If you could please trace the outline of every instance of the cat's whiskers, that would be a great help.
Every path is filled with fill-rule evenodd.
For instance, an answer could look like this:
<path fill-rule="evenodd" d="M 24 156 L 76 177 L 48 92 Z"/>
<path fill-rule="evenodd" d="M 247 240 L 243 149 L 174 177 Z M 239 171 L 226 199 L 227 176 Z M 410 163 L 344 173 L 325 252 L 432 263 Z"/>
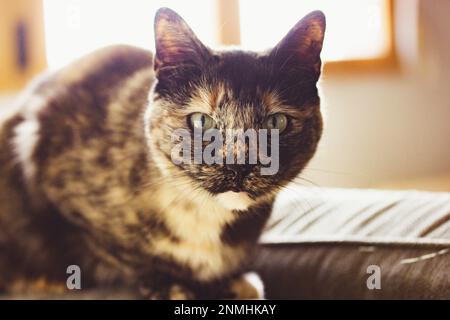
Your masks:
<path fill-rule="evenodd" d="M 314 182 L 310 180 L 299 175 L 300 176 L 298 176 L 293 179 L 293 183 L 294 183 L 298 180 L 309 183 L 311 185 L 315 187 L 319 187 L 320 189 L 320 186 Z"/>
<path fill-rule="evenodd" d="M 300 198 L 299 200 L 299 194 L 298 189 L 295 189 L 288 185 L 284 186 L 280 186 L 280 191 L 283 192 L 289 192 L 293 195 L 289 198 L 289 203 L 293 205 L 298 212 L 306 212 L 309 210 L 313 209 L 313 207 L 311 203 L 305 198 Z"/>

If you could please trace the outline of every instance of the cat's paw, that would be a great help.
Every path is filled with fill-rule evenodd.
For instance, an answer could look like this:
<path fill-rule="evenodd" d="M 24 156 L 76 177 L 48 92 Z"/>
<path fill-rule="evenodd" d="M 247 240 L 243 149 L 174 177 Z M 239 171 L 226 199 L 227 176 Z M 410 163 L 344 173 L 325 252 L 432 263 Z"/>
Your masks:
<path fill-rule="evenodd" d="M 234 299 L 243 299 L 241 300 L 250 299 L 264 299 L 264 286 L 262 280 L 256 273 L 252 272 L 251 273 L 247 273 L 231 281 L 230 288 Z"/>
<path fill-rule="evenodd" d="M 195 296 L 192 291 L 182 285 L 178 284 L 173 284 L 166 287 L 154 289 L 154 288 L 141 287 L 140 292 L 143 297 L 148 300 L 191 300 L 195 298 Z"/>

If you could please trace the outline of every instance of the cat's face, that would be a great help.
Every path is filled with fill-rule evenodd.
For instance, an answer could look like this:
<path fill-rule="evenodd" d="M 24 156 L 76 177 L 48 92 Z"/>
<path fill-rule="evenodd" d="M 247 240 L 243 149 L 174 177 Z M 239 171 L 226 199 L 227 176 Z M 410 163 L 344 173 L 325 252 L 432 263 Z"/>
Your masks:
<path fill-rule="evenodd" d="M 320 75 L 320 53 L 322 46 L 325 24 L 324 15 L 319 12 L 313 12 L 300 21 L 273 50 L 261 54 L 239 51 L 214 51 L 204 46 L 195 36 L 184 21 L 171 10 L 161 9 L 157 15 L 155 23 L 156 48 L 155 69 L 158 81 L 152 91 L 146 126 L 152 151 L 156 156 L 158 164 L 168 175 L 188 177 L 194 187 L 202 188 L 215 195 L 227 192 L 244 192 L 252 199 L 274 192 L 298 175 L 313 155 L 322 132 L 322 123 L 319 105 L 320 103 L 316 85 Z M 263 175 L 260 168 L 269 166 L 259 161 L 255 164 L 230 164 L 225 162 L 225 152 L 223 163 L 190 163 L 173 161 L 173 150 L 181 141 L 173 138 L 175 130 L 183 129 L 194 139 L 194 128 L 205 130 L 214 129 L 225 136 L 227 129 L 256 130 L 278 128 L 279 140 L 277 148 L 269 143 L 271 153 L 278 152 L 278 165 L 274 174 Z M 248 157 L 251 146 L 247 144 L 241 146 Z M 203 151 L 208 143 L 203 141 Z M 192 155 L 194 155 L 194 145 L 192 141 Z"/>

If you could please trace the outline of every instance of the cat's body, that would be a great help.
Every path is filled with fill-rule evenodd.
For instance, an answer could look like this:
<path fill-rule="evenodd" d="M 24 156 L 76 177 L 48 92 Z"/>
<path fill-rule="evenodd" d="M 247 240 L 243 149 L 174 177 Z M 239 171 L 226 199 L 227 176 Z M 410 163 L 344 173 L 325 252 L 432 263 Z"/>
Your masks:
<path fill-rule="evenodd" d="M 283 180 L 266 181 L 249 179 L 246 194 L 217 189 L 217 178 L 206 176 L 211 168 L 192 169 L 171 164 L 169 156 L 170 141 L 165 128 L 180 126 L 185 116 L 171 113 L 169 104 L 180 100 L 198 101 L 198 94 L 190 92 L 188 97 L 180 98 L 182 90 L 167 99 L 167 84 L 173 85 L 173 78 L 162 74 L 165 66 L 154 66 L 151 53 L 134 47 L 118 46 L 101 50 L 37 81 L 21 100 L 15 113 L 1 123 L 0 142 L 0 289 L 11 290 L 21 283 L 43 278 L 64 284 L 68 265 L 79 265 L 82 271 L 83 287 L 121 286 L 144 289 L 150 297 L 194 297 L 207 298 L 240 296 L 232 289 L 240 282 L 256 242 L 270 213 L 274 197 L 279 188 L 270 185 L 282 186 L 297 173 L 312 156 L 321 132 L 320 114 L 317 108 L 299 112 L 304 123 L 309 123 L 310 128 L 302 129 L 306 140 L 297 142 L 305 148 L 291 169 L 283 169 Z M 236 94 L 236 88 L 228 88 L 216 83 L 215 88 L 197 86 L 198 92 L 212 100 L 222 96 L 229 98 Z M 226 66 L 227 60 L 246 59 L 256 62 L 260 57 L 226 53 L 219 57 Z M 157 64 L 163 64 L 164 57 L 157 47 Z M 198 181 L 192 181 L 192 175 L 198 175 Z"/>
<path fill-rule="evenodd" d="M 66 266 L 73 264 L 79 265 L 87 279 L 97 273 L 107 281 L 116 279 L 122 271 L 125 279 L 127 269 L 138 268 L 151 276 L 152 268 L 172 266 L 174 274 L 191 273 L 187 276 L 203 280 L 215 279 L 238 270 L 244 257 L 248 254 L 240 245 L 226 243 L 226 225 L 232 226 L 236 218 L 232 211 L 221 206 L 205 192 L 192 190 L 180 180 L 163 179 L 145 148 L 144 118 L 150 86 L 154 80 L 151 53 L 131 47 L 111 47 L 86 58 L 38 83 L 23 101 L 19 112 L 5 123 L 1 135 L 3 140 L 1 154 L 8 157 L 1 164 L 2 169 L 15 162 L 15 168 L 2 175 L 2 203 L 11 202 L 11 192 L 18 197 L 16 206 L 25 206 L 24 210 L 2 210 L 0 226 L 7 228 L 2 234 L 12 233 L 2 247 L 29 259 L 31 263 L 23 267 L 33 269 L 22 273 L 19 260 L 17 277 L 40 270 L 51 270 L 49 277 L 66 278 Z M 18 246 L 26 247 L 33 243 L 30 252 L 23 252 Z M 98 273 L 95 259 L 104 259 Z M 9 178 L 20 183 L 13 190 Z M 2 283 L 13 278 L 2 273 Z M 129 278 L 121 285 L 133 284 L 133 280 Z M 110 262 L 114 272 L 105 269 Z M 36 230 L 36 235 L 30 234 L 29 229 Z M 67 237 L 71 244 L 64 245 Z M 54 219 L 60 220 L 55 227 Z M 153 257 L 162 261 L 152 261 Z M 64 260 L 63 264 L 54 262 Z"/>

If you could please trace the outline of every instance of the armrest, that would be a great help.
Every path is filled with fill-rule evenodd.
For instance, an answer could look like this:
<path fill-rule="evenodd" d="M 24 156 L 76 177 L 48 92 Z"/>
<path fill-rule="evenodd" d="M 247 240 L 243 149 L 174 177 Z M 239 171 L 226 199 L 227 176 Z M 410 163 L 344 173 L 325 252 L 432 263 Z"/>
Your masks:
<path fill-rule="evenodd" d="M 274 214 L 262 238 L 255 265 L 265 283 L 268 298 L 303 299 L 450 299 L 450 194 L 411 191 L 401 192 L 343 189 L 296 188 L 288 193 L 282 194 L 275 205 Z M 381 289 L 368 289 L 367 281 L 373 284 L 372 276 L 376 271 L 372 268 L 379 268 Z"/>

